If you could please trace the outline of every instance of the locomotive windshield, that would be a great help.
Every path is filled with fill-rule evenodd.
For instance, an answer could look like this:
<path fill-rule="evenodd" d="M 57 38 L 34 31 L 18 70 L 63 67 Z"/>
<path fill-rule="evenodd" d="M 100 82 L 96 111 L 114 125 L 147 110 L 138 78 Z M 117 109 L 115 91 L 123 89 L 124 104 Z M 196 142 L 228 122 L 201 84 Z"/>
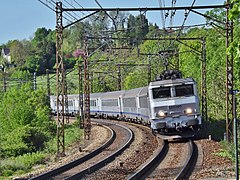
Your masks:
<path fill-rule="evenodd" d="M 191 84 L 187 85 L 175 86 L 176 96 L 176 97 L 183 96 L 189 96 L 194 95 L 193 86 L 194 85 Z"/>
<path fill-rule="evenodd" d="M 171 94 L 170 87 L 157 87 L 159 88 L 154 88 L 152 89 L 153 93 L 153 97 L 154 99 L 161 98 L 166 98 L 171 97 Z"/>

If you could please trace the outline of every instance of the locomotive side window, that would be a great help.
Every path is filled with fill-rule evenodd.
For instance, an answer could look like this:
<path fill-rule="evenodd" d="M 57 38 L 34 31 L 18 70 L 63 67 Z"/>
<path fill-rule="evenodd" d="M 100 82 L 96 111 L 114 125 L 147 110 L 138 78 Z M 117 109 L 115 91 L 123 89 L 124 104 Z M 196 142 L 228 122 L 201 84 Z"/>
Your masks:
<path fill-rule="evenodd" d="M 194 85 L 191 84 L 187 85 L 175 86 L 176 95 L 177 97 L 182 96 L 187 96 L 194 95 L 193 86 Z"/>
<path fill-rule="evenodd" d="M 155 99 L 160 98 L 166 98 L 171 97 L 171 94 L 170 87 L 159 87 L 157 88 L 153 88 L 152 90 L 153 94 L 153 98 Z"/>

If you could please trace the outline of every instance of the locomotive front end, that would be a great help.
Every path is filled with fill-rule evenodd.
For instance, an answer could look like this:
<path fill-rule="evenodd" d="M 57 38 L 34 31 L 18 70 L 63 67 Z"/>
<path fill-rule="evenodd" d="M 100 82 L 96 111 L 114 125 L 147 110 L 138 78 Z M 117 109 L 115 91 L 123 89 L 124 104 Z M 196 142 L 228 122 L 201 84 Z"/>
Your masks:
<path fill-rule="evenodd" d="M 197 94 L 196 82 L 189 78 L 183 79 L 166 80 L 151 82 L 149 86 L 149 95 L 151 118 L 151 127 L 153 131 L 157 133 L 172 134 L 176 133 L 177 134 L 188 131 L 198 131 L 200 128 L 202 123 L 200 114 L 199 101 Z"/>

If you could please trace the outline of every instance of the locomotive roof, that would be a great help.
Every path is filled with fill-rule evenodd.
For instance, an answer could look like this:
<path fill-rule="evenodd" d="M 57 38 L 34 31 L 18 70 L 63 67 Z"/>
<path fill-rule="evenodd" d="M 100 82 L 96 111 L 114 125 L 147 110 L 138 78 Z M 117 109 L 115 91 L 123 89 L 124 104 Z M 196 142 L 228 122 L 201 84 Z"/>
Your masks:
<path fill-rule="evenodd" d="M 182 83 L 184 83 L 182 84 L 190 82 L 195 83 L 195 81 L 191 78 L 180 78 L 182 79 L 177 79 L 171 80 L 173 79 L 166 80 L 156 81 L 150 82 L 150 86 L 154 86 L 165 85 L 169 85 L 173 84 L 171 85 Z"/>

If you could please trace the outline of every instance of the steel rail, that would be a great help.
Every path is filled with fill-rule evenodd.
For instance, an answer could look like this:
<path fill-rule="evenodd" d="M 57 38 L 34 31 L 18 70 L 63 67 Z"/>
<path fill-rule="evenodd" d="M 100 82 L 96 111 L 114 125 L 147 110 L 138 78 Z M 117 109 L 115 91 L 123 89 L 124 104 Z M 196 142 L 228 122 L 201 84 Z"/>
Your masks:
<path fill-rule="evenodd" d="M 189 156 L 186 162 L 185 163 L 185 164 L 179 174 L 176 176 L 175 180 L 189 179 L 189 175 L 190 176 L 192 172 L 194 167 L 195 167 L 198 155 L 198 150 L 196 144 L 191 140 L 189 140 Z"/>
<path fill-rule="evenodd" d="M 132 130 L 122 125 L 118 124 L 116 124 L 112 123 L 112 124 L 120 127 L 123 128 L 128 131 L 129 135 L 129 140 L 119 149 L 112 154 L 107 157 L 104 159 L 98 162 L 90 167 L 84 169 L 78 173 L 70 177 L 66 178 L 68 180 L 77 180 L 82 178 L 89 174 L 90 174 L 98 170 L 103 167 L 108 163 L 109 163 L 115 159 L 118 155 L 122 154 L 123 151 L 128 148 L 133 141 L 134 139 L 134 134 Z"/>
<path fill-rule="evenodd" d="M 158 148 L 155 152 L 151 159 L 144 164 L 134 173 L 129 176 L 128 176 L 127 180 L 142 180 L 146 178 L 149 174 L 151 174 L 158 164 L 160 164 L 162 160 L 163 160 L 166 155 L 168 151 L 169 146 L 167 141 L 164 141 L 164 142 L 163 146 Z"/>
<path fill-rule="evenodd" d="M 64 172 L 92 158 L 100 153 L 105 149 L 111 145 L 115 139 L 116 138 L 116 134 L 114 130 L 113 130 L 109 127 L 104 125 L 100 125 L 107 129 L 111 132 L 111 136 L 108 140 L 108 141 L 98 148 L 90 153 L 82 157 L 67 164 L 60 166 L 60 167 L 53 170 L 49 171 L 45 173 L 29 179 L 32 180 L 41 180 L 48 179 Z"/>

